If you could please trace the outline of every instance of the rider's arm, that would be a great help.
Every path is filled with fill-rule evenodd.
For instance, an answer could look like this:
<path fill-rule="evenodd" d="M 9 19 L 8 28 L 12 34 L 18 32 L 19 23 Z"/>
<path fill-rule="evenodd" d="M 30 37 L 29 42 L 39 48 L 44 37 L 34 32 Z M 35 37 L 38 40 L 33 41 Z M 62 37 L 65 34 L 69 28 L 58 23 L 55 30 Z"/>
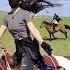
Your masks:
<path fill-rule="evenodd" d="M 30 31 L 39 43 L 42 44 L 43 40 L 38 30 L 37 30 L 32 22 L 28 22 L 28 24 L 27 25 Z"/>
<path fill-rule="evenodd" d="M 49 44 L 46 43 L 42 38 L 39 32 L 35 27 L 32 22 L 28 22 L 28 24 L 27 25 L 30 31 L 34 36 L 36 39 L 41 45 L 44 50 L 50 55 L 53 53 L 51 52 L 52 50 Z"/>
<path fill-rule="evenodd" d="M 0 30 L 0 38 L 2 38 L 2 37 L 5 32 L 7 28 L 5 25 L 1 25 Z"/>

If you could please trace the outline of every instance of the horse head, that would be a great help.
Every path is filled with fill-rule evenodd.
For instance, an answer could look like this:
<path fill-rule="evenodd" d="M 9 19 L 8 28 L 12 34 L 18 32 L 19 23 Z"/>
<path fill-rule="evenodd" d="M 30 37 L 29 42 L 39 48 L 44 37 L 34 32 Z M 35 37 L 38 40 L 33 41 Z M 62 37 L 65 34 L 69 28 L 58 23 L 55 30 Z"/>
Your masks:
<path fill-rule="evenodd" d="M 40 28 L 47 26 L 47 24 L 50 24 L 46 21 L 43 21 L 40 26 Z"/>

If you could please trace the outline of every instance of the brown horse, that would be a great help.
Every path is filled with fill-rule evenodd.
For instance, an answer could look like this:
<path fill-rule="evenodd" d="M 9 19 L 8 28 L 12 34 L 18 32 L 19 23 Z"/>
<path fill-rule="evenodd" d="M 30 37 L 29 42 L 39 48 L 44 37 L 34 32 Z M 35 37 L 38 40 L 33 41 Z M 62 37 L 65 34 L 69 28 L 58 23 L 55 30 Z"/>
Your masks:
<path fill-rule="evenodd" d="M 41 27 L 45 27 L 49 33 L 50 37 L 50 41 L 51 39 L 51 37 L 52 35 L 54 39 L 56 39 L 54 35 L 54 33 L 59 31 L 64 34 L 67 39 L 67 31 L 64 29 L 69 29 L 70 31 L 70 26 L 63 24 L 52 24 L 46 21 L 43 21 L 43 22 L 40 27 L 41 29 Z"/>

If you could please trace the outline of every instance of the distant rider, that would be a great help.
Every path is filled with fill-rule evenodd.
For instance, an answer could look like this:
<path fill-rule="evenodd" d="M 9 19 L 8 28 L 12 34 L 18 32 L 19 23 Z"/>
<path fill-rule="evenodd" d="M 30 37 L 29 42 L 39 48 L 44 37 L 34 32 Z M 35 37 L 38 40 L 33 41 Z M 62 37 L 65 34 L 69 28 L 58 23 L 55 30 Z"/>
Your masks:
<path fill-rule="evenodd" d="M 58 25 L 59 23 L 62 19 L 55 13 L 53 17 L 53 22 L 52 20 L 53 26 L 54 30 L 57 23 Z"/>

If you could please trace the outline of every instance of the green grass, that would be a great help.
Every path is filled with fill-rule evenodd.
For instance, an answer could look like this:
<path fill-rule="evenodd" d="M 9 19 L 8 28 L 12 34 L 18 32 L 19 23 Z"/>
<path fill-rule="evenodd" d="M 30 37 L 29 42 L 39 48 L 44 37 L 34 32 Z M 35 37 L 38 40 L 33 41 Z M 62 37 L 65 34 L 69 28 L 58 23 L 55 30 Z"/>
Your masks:
<path fill-rule="evenodd" d="M 68 35 L 68 39 L 65 40 L 64 38 L 66 37 L 61 33 L 59 32 L 55 33 L 55 36 L 58 38 L 60 39 L 58 39 L 50 41 L 48 39 L 47 41 L 51 46 L 53 48 L 53 52 L 55 55 L 59 55 L 70 56 L 70 31 L 68 30 L 67 29 Z M 40 26 L 43 20 L 45 20 L 49 22 L 52 20 L 51 17 L 45 17 L 39 16 L 41 17 L 35 17 L 33 20 L 33 22 L 38 30 L 39 30 L 42 37 L 42 38 L 46 37 L 49 38 L 49 35 L 46 29 L 44 28 L 40 28 Z M 8 33 L 8 29 L 5 34 L 1 40 L 0 41 L 4 43 L 5 47 L 8 49 L 10 54 L 12 55 L 15 51 L 15 46 L 13 38 L 9 32 Z M 70 25 L 70 18 L 65 17 L 61 19 L 63 19 L 63 21 L 61 23 L 65 24 Z M 0 25 L 3 24 L 3 20 L 6 15 L 5 13 L 2 14 L 0 13 L 1 14 L 0 19 Z M 43 53 L 43 50 L 41 50 L 41 53 Z M 2 46 L 1 43 L 0 46 Z M 61 39 L 59 38 L 63 38 Z M 1 49 L 0 52 L 1 53 Z M 1 57 L 1 54 L 0 55 Z"/>
<path fill-rule="evenodd" d="M 50 41 L 48 39 L 47 41 L 51 46 L 53 48 L 53 52 L 55 55 L 59 55 L 70 56 L 69 52 L 70 54 L 70 31 L 68 30 L 66 30 L 68 34 L 68 39 L 64 39 L 65 37 L 62 33 L 58 32 L 54 34 L 56 38 L 57 36 L 58 39 Z M 41 34 L 43 38 L 45 37 L 49 38 L 49 35 L 46 29 L 44 28 L 40 29 L 40 26 L 43 20 L 45 20 L 49 22 L 52 20 L 50 17 L 38 17 L 33 20 L 36 27 L 37 27 Z M 61 19 L 64 20 L 59 23 L 70 25 L 70 18 L 69 18 L 65 17 L 67 18 L 63 18 Z"/>

